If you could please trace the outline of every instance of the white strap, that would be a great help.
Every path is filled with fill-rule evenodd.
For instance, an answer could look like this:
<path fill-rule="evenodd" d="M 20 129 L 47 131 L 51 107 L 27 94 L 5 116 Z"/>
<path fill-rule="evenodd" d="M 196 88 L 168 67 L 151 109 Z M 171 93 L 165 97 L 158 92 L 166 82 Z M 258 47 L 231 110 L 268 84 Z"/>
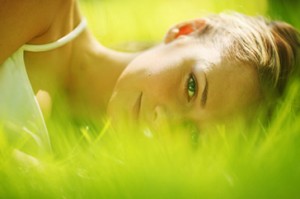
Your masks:
<path fill-rule="evenodd" d="M 46 44 L 39 45 L 27 44 L 24 45 L 23 48 L 26 51 L 36 52 L 40 52 L 52 50 L 60 47 L 64 45 L 72 40 L 78 36 L 85 28 L 87 23 L 85 19 L 82 19 L 79 25 L 72 31 L 66 35 L 59 39 L 53 42 Z"/>

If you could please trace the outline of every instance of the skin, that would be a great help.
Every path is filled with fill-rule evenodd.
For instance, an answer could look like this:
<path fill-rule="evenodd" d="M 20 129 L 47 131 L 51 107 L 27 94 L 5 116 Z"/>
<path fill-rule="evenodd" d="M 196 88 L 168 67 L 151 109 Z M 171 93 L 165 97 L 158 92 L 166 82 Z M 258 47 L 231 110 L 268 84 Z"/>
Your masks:
<path fill-rule="evenodd" d="M 222 57 L 220 50 L 208 44 L 200 44 L 196 37 L 190 36 L 181 36 L 171 43 L 163 44 L 137 57 L 123 72 L 118 80 L 111 99 L 109 103 L 108 111 L 114 121 L 120 121 L 127 117 L 130 121 L 151 124 L 158 127 L 165 118 L 173 122 L 191 121 L 197 124 L 200 128 L 213 121 L 243 109 L 252 104 L 260 98 L 258 75 L 253 66 L 232 61 Z M 196 85 L 195 93 L 188 89 L 194 82 Z"/>
<path fill-rule="evenodd" d="M 165 118 L 171 118 L 176 121 L 190 120 L 200 125 L 214 119 L 230 113 L 253 102 L 259 97 L 257 75 L 253 67 L 223 59 L 220 54 L 220 50 L 197 42 L 195 37 L 178 36 L 178 32 L 172 30 L 167 44 L 163 44 L 143 54 L 130 63 L 136 54 L 121 53 L 106 48 L 97 42 L 87 28 L 76 39 L 62 47 L 51 51 L 39 53 L 25 52 L 25 59 L 26 69 L 34 91 L 43 90 L 48 93 L 47 100 L 51 99 L 63 91 L 67 96 L 73 112 L 81 114 L 89 114 L 102 115 L 106 108 L 109 100 L 108 112 L 111 117 L 118 120 L 125 117 L 143 122 L 158 123 Z M 82 18 L 76 1 L 70 0 L 37 1 L 33 0 L 15 1 L 0 0 L 0 26 L 3 27 L 0 32 L 0 64 L 15 51 L 24 44 L 45 44 L 60 38 L 73 30 Z M 191 73 L 193 81 L 197 82 L 196 91 L 191 94 L 187 89 L 188 83 L 191 79 Z M 180 32 L 190 33 L 192 29 L 184 22 L 185 30 Z M 192 25 L 201 30 L 203 20 Z M 206 100 L 202 100 L 202 93 L 207 89 Z M 173 37 L 177 39 L 172 43 Z"/>
<path fill-rule="evenodd" d="M 62 93 L 67 97 L 67 104 L 70 104 L 70 110 L 74 115 L 96 117 L 104 113 L 115 83 L 117 79 L 123 70 L 136 55 L 136 54 L 125 53 L 114 51 L 103 46 L 99 43 L 91 33 L 87 27 L 77 38 L 63 46 L 51 51 L 35 53 L 33 52 L 25 52 L 24 56 L 26 69 L 35 94 L 41 90 L 48 93 L 50 99 L 54 99 Z M 56 40 L 72 31 L 80 22 L 82 17 L 76 0 L 57 0 L 47 1 L 25 0 L 14 0 L 12 1 L 0 0 L 0 27 L 2 27 L 0 33 L 0 66 L 14 52 L 24 44 L 45 44 Z M 45 104 L 39 94 L 37 95 L 43 109 Z"/>

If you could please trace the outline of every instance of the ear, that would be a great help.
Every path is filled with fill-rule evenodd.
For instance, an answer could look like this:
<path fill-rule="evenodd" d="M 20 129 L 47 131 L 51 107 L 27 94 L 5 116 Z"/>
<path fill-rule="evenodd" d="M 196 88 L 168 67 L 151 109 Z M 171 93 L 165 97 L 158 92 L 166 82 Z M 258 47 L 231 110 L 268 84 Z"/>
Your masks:
<path fill-rule="evenodd" d="M 171 42 L 181 36 L 185 35 L 189 35 L 196 32 L 201 32 L 206 26 L 206 20 L 202 19 L 196 19 L 188 21 L 176 25 L 171 28 L 170 29 L 167 33 L 165 37 L 164 41 L 166 44 Z"/>

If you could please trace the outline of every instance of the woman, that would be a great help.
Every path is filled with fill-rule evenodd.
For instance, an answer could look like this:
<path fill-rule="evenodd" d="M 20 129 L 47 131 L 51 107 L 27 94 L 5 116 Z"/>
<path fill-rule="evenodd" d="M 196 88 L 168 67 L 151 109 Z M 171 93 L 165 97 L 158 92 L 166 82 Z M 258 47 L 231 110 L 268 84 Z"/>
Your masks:
<path fill-rule="evenodd" d="M 142 54 L 129 64 L 119 78 L 109 105 L 109 111 L 113 118 L 130 118 L 160 127 L 161 120 L 167 119 L 177 123 L 183 121 L 191 121 L 201 128 L 213 121 L 226 118 L 230 115 L 245 113 L 249 114 L 255 106 L 264 101 L 274 101 L 274 97 L 283 93 L 289 77 L 291 73 L 296 73 L 295 65 L 300 44 L 298 32 L 291 26 L 283 22 L 269 21 L 263 18 L 256 18 L 235 13 L 215 15 L 182 23 L 172 28 L 168 33 L 163 44 Z"/>
<path fill-rule="evenodd" d="M 47 92 L 39 92 L 38 96 L 49 100 L 48 93 L 54 100 L 59 93 L 64 92 L 70 100 L 72 110 L 92 110 L 96 113 L 105 112 L 106 106 L 116 81 L 121 72 L 135 55 L 117 52 L 106 48 L 99 44 L 86 27 L 86 23 L 79 11 L 77 1 L 70 0 L 37 1 L 33 0 L 19 1 L 10 1 L 0 0 L 0 7 L 0 90 L 0 121 L 4 126 L 10 139 L 21 138 L 15 141 L 30 139 L 34 139 L 36 143 L 47 151 L 51 150 L 47 130 L 39 107 L 33 95 L 41 90 Z M 16 132 L 20 136 L 15 136 Z"/>
<path fill-rule="evenodd" d="M 229 15 L 223 14 L 195 20 L 180 24 L 172 28 L 168 33 L 164 43 L 142 54 L 132 61 L 136 54 L 115 52 L 100 45 L 85 27 L 85 22 L 79 11 L 77 2 L 73 0 L 64 0 L 42 1 L 27 0 L 22 2 L 8 1 L 1 1 L 0 12 L 0 26 L 3 27 L 0 32 L 0 82 L 1 100 L 0 107 L 3 111 L 0 115 L 0 120 L 11 129 L 16 129 L 33 138 L 40 146 L 44 146 L 45 150 L 49 150 L 50 146 L 47 131 L 39 108 L 32 94 L 45 89 L 53 99 L 58 92 L 63 91 L 68 97 L 73 108 L 79 110 L 88 109 L 88 112 L 100 113 L 105 111 L 107 106 L 109 114 L 113 119 L 119 120 L 130 117 L 134 120 L 156 125 L 164 117 L 176 122 L 188 120 L 194 122 L 200 126 L 211 121 L 236 112 L 259 102 L 265 94 L 262 80 L 266 77 L 271 77 L 265 81 L 281 91 L 292 68 L 299 42 L 296 31 L 289 25 L 282 23 L 274 23 L 270 24 L 263 19 L 249 17 L 237 14 Z"/>

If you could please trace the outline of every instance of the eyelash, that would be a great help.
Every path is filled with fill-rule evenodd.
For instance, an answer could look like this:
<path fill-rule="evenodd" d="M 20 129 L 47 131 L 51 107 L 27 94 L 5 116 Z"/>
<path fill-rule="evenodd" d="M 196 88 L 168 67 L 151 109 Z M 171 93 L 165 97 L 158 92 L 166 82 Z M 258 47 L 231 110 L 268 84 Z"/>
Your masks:
<path fill-rule="evenodd" d="M 198 89 L 198 85 L 196 76 L 193 73 L 189 74 L 189 75 L 187 79 L 186 86 L 186 91 L 187 101 L 190 102 L 196 95 L 197 97 Z"/>

